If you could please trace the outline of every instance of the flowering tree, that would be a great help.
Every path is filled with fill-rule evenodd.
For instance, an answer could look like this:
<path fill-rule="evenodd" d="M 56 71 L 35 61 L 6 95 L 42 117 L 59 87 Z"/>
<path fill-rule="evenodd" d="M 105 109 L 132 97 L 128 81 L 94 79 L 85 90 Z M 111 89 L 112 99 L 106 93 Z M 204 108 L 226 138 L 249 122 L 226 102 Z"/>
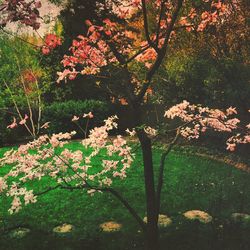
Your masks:
<path fill-rule="evenodd" d="M 150 89 L 155 74 L 167 56 L 167 47 L 176 40 L 181 32 L 203 32 L 213 26 L 218 26 L 227 21 L 232 12 L 237 10 L 239 6 L 237 1 L 204 0 L 196 1 L 172 0 L 158 0 L 154 1 L 144 0 L 104 0 L 97 3 L 99 17 L 95 21 L 87 20 L 88 31 L 86 35 L 80 35 L 73 41 L 68 53 L 62 60 L 64 71 L 58 73 L 58 83 L 66 78 L 73 79 L 80 75 L 92 75 L 101 80 L 107 67 L 115 67 L 118 73 L 123 76 L 119 84 L 123 91 L 119 92 L 110 91 L 110 95 L 121 100 L 132 108 L 135 129 L 127 132 L 138 135 L 143 155 L 143 159 L 147 215 L 147 224 L 144 223 L 140 217 L 128 203 L 119 194 L 109 187 L 113 180 L 108 176 L 124 178 L 126 174 L 126 170 L 132 163 L 133 155 L 125 140 L 119 136 L 108 144 L 108 131 L 117 125 L 112 117 L 105 121 L 105 125 L 90 131 L 89 138 L 84 139 L 83 144 L 93 149 L 92 154 L 85 156 L 80 151 L 74 152 L 66 150 L 59 154 L 55 149 L 63 145 L 62 139 L 70 139 L 72 134 L 61 134 L 50 137 L 44 136 L 25 146 L 20 147 L 18 151 L 12 151 L 6 154 L 2 164 L 9 163 L 15 164 L 13 168 L 7 176 L 1 179 L 1 190 L 14 197 L 11 212 L 19 210 L 21 203 L 20 197 L 24 196 L 24 203 L 36 202 L 36 195 L 31 191 L 26 190 L 23 184 L 28 180 L 38 179 L 48 175 L 55 179 L 58 184 L 42 193 L 57 188 L 73 189 L 86 188 L 89 193 L 97 191 L 108 191 L 115 195 L 126 207 L 139 223 L 146 235 L 147 249 L 154 250 L 158 249 L 158 217 L 160 209 L 160 198 L 166 157 L 176 142 L 180 135 L 189 139 L 196 138 L 208 128 L 230 133 L 236 129 L 240 120 L 229 117 L 237 111 L 230 107 L 225 113 L 219 110 L 200 107 L 184 102 L 166 111 L 165 116 L 169 118 L 179 117 L 185 122 L 176 129 L 176 135 L 163 154 L 161 159 L 157 187 L 155 181 L 155 167 L 152 158 L 152 139 L 158 136 L 153 128 L 142 126 L 141 113 L 140 108 L 144 101 L 144 97 Z M 34 15 L 31 22 L 26 22 L 26 9 L 14 7 L 19 4 L 23 7 L 24 0 L 14 2 L 10 1 L 2 7 L 9 21 L 20 21 L 32 26 L 39 16 Z M 89 174 L 87 170 L 91 168 L 91 159 L 97 155 L 101 149 L 105 149 L 108 158 L 103 159 L 101 169 L 94 174 Z M 249 143 L 249 133 L 242 137 L 238 135 L 228 140 L 228 147 L 231 151 L 237 143 Z M 61 42 L 54 37 L 50 37 L 42 50 L 43 54 L 47 54 Z M 7 183 L 8 176 L 17 177 L 21 175 L 19 181 L 11 185 Z M 36 156 L 29 154 L 29 149 L 37 149 Z M 38 7 L 33 0 L 31 13 Z M 116 161 L 110 159 L 111 156 L 118 157 Z M 10 15 L 11 8 L 16 10 Z M 48 158 L 53 160 L 46 162 Z M 10 7 L 10 3 L 15 5 Z"/>

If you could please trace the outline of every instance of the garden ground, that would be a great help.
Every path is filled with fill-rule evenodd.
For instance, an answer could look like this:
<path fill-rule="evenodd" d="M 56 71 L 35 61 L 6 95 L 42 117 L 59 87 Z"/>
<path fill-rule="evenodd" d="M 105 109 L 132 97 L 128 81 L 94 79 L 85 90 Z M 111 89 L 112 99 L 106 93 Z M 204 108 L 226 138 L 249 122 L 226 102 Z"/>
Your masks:
<path fill-rule="evenodd" d="M 166 214 L 174 221 L 169 227 L 161 229 L 161 248 L 177 250 L 224 250 L 245 250 L 250 249 L 250 223 L 234 223 L 231 218 L 232 213 L 250 213 L 250 190 L 249 173 L 234 168 L 221 162 L 176 150 L 171 153 L 166 162 L 165 181 L 162 196 L 161 214 Z M 24 207 L 18 214 L 8 215 L 9 199 L 2 197 L 0 201 L 0 216 L 1 221 L 0 250 L 48 249 L 73 250 L 83 249 L 90 250 L 108 250 L 143 249 L 143 237 L 139 227 L 127 211 L 112 195 L 97 193 L 92 197 L 81 191 L 54 190 L 47 194 L 39 197 L 37 203 Z M 141 162 L 141 154 L 138 150 L 134 165 L 130 168 L 127 179 L 114 182 L 114 188 L 124 195 L 133 207 L 137 210 L 141 217 L 145 217 L 145 198 L 143 182 L 143 170 Z M 202 224 L 196 221 L 189 221 L 183 216 L 183 212 L 196 209 L 208 212 L 213 218 L 212 223 Z M 123 225 L 119 232 L 108 233 L 102 232 L 99 225 L 107 221 L 115 221 Z M 14 239 L 10 237 L 9 230 L 20 226 L 31 229 L 30 233 L 22 239 Z M 64 223 L 75 225 L 71 233 L 59 236 L 52 232 L 53 228 Z M 49 179 L 34 183 L 36 190 L 42 190 L 49 185 Z M 82 147 L 79 142 L 73 142 L 66 146 L 74 150 Z M 157 164 L 160 159 L 160 149 L 155 149 L 154 160 Z M 0 151 L 0 158 L 7 149 L 3 147 Z M 5 170 L 1 168 L 0 175 L 4 174 Z"/>

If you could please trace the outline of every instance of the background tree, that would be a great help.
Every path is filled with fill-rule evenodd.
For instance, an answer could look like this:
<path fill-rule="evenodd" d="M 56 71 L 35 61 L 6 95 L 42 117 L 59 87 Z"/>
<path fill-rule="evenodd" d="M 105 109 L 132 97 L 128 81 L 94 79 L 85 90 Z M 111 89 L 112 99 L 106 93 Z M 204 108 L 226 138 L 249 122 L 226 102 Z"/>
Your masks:
<path fill-rule="evenodd" d="M 42 61 L 43 67 L 47 69 L 46 71 L 50 72 L 51 78 L 51 82 L 54 81 L 55 83 L 56 74 L 61 68 L 60 62 L 63 55 L 67 53 L 71 43 L 74 38 L 81 34 L 87 34 L 88 27 L 84 21 L 91 19 L 91 20 L 96 19 L 97 15 L 98 9 L 97 5 L 100 1 L 89 1 L 73 0 L 66 3 L 57 2 L 56 4 L 63 7 L 60 13 L 55 29 L 55 33 L 59 36 L 63 36 L 63 42 L 62 46 L 45 57 L 43 57 Z M 95 78 L 88 76 L 79 76 L 79 77 L 71 81 L 71 84 L 63 83 L 59 85 L 55 84 L 51 85 L 51 91 L 47 93 L 46 98 L 47 102 L 73 100 L 93 99 L 106 100 L 110 98 L 100 88 L 96 82 Z"/>
<path fill-rule="evenodd" d="M 231 14 L 227 21 L 215 26 L 208 28 L 206 32 L 200 32 L 194 31 L 187 33 L 182 32 L 178 40 L 169 46 L 169 56 L 164 68 L 159 73 L 155 82 L 157 86 L 154 90 L 158 93 L 157 97 L 167 104 L 171 105 L 184 99 L 193 100 L 198 103 L 211 106 L 224 108 L 229 105 L 236 106 L 242 112 L 246 114 L 249 106 L 249 77 L 250 71 L 248 59 L 249 57 L 249 23 L 248 25 L 249 9 L 244 1 L 240 1 L 236 11 Z"/>

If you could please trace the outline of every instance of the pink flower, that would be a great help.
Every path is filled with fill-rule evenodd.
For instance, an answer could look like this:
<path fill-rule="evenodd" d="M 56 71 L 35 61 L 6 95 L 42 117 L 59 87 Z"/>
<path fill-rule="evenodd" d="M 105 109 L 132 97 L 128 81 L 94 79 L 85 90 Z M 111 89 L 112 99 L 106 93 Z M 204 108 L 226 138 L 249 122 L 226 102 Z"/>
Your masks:
<path fill-rule="evenodd" d="M 16 122 L 16 118 L 14 116 L 13 122 L 9 125 L 6 127 L 12 129 L 18 126 Z"/>
<path fill-rule="evenodd" d="M 48 129 L 49 127 L 50 122 L 48 122 L 44 123 L 41 127 L 41 129 L 44 128 L 44 129 Z"/>
<path fill-rule="evenodd" d="M 236 145 L 235 143 L 227 143 L 227 150 L 231 151 L 235 151 Z"/>
<path fill-rule="evenodd" d="M 61 39 L 54 34 L 47 34 L 45 38 L 45 41 L 43 46 L 42 47 L 42 53 L 45 55 L 47 55 L 54 49 L 58 46 L 61 45 Z"/>
<path fill-rule="evenodd" d="M 15 196 L 13 200 L 11 205 L 12 205 L 10 209 L 9 210 L 10 214 L 15 213 L 13 212 L 18 212 L 21 208 L 21 202 L 19 197 Z"/>
<path fill-rule="evenodd" d="M 64 80 L 68 77 L 70 80 L 74 80 L 76 77 L 78 73 L 77 70 L 76 72 L 74 68 L 73 71 L 69 70 L 70 69 L 66 69 L 62 72 L 57 72 L 58 77 L 59 76 L 57 80 L 57 84 L 58 83 L 63 80 Z"/>
<path fill-rule="evenodd" d="M 157 130 L 149 126 L 148 126 L 144 128 L 145 133 L 149 135 L 150 136 L 156 136 L 157 134 Z"/>
<path fill-rule="evenodd" d="M 130 129 L 127 128 L 126 131 L 129 135 L 130 136 L 135 136 L 136 134 L 136 133 L 135 129 L 130 130 Z"/>
<path fill-rule="evenodd" d="M 44 55 L 48 55 L 50 52 L 50 51 L 49 47 L 45 46 L 42 46 L 42 52 Z"/>
<path fill-rule="evenodd" d="M 91 119 L 95 116 L 91 113 L 93 112 L 90 112 L 85 114 L 84 113 L 83 118 L 87 118 Z"/>
<path fill-rule="evenodd" d="M 237 112 L 236 108 L 230 107 L 226 110 L 226 114 L 229 115 L 237 114 Z"/>
<path fill-rule="evenodd" d="M 3 177 L 0 177 L 0 193 L 4 191 L 8 186 L 6 181 L 5 181 Z"/>
<path fill-rule="evenodd" d="M 28 115 L 26 113 L 24 119 L 22 119 L 19 123 L 20 125 L 24 125 L 26 122 L 28 118 Z"/>
<path fill-rule="evenodd" d="M 59 38 L 54 34 L 48 34 L 47 36 L 46 34 L 45 40 L 45 44 L 50 48 L 54 48 L 58 46 L 59 45 L 61 45 L 61 39 Z"/>
<path fill-rule="evenodd" d="M 78 121 L 79 119 L 79 117 L 74 115 L 72 119 L 72 122 Z"/>

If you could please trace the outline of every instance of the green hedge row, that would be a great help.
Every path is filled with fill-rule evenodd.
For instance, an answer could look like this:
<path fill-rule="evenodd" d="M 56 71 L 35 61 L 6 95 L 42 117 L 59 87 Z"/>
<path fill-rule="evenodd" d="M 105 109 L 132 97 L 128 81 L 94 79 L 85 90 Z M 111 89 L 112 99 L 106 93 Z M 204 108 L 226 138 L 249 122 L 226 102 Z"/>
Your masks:
<path fill-rule="evenodd" d="M 86 125 L 86 117 L 85 119 L 81 116 L 85 113 L 93 112 L 94 118 L 90 120 L 89 124 L 89 128 L 92 128 L 101 124 L 102 124 L 103 120 L 109 116 L 110 110 L 108 104 L 104 102 L 95 100 L 75 101 L 71 100 L 66 102 L 56 102 L 46 107 L 43 112 L 43 122 L 50 122 L 50 125 L 47 131 L 48 133 L 53 134 L 51 133 L 68 132 L 74 130 L 81 132 L 77 125 L 72 121 L 73 115 L 79 116 L 78 124 L 84 129 Z"/>
<path fill-rule="evenodd" d="M 103 120 L 107 118 L 111 113 L 110 108 L 108 104 L 104 102 L 96 100 L 92 100 L 76 101 L 70 100 L 72 101 L 60 102 L 56 102 L 46 106 L 43 108 L 41 125 L 46 122 L 50 122 L 50 126 L 47 130 L 43 130 L 40 132 L 50 134 L 62 132 L 69 132 L 74 130 L 77 131 L 77 137 L 83 137 L 83 134 L 77 125 L 72 121 L 72 117 L 75 115 L 80 117 L 78 123 L 84 130 L 86 125 L 86 120 L 82 117 L 84 113 L 93 112 L 94 118 L 90 120 L 89 125 L 89 129 L 102 124 Z M 0 146 L 19 142 L 30 137 L 27 132 L 23 127 L 19 126 L 13 130 L 7 129 L 7 125 L 11 123 L 12 120 L 6 113 L 2 112 L 0 114 Z M 27 113 L 27 111 L 23 111 L 23 113 Z"/>

